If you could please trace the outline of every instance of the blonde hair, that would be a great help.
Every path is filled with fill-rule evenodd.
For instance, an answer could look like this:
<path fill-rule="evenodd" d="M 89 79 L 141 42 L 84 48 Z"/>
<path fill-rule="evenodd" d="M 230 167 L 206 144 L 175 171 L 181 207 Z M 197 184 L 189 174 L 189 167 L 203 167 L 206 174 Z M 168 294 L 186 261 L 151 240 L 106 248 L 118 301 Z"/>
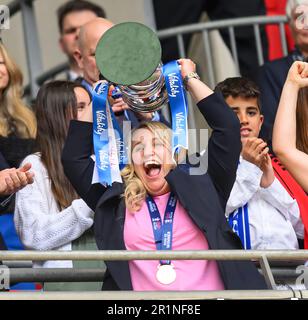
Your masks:
<path fill-rule="evenodd" d="M 135 173 L 134 166 L 131 155 L 132 151 L 131 142 L 130 140 L 129 153 L 129 164 L 122 170 L 121 174 L 123 178 L 125 186 L 125 190 L 124 194 L 126 206 L 130 212 L 135 212 L 140 210 L 144 201 L 146 197 L 147 191 L 142 182 Z M 132 132 L 132 137 L 137 130 L 142 129 L 147 129 L 158 138 L 158 140 L 171 149 L 171 139 L 172 135 L 171 133 L 171 129 L 161 122 L 153 122 L 146 122 L 142 123 L 136 128 Z"/>
<path fill-rule="evenodd" d="M 0 42 L 0 53 L 3 57 L 4 63 L 8 73 L 9 81 L 7 86 L 0 95 L 0 136 L 7 137 L 12 131 L 12 126 L 15 130 L 17 135 L 21 138 L 35 138 L 36 134 L 36 121 L 34 113 L 22 102 L 22 85 L 23 79 L 21 71 L 10 57 L 4 46 Z"/>

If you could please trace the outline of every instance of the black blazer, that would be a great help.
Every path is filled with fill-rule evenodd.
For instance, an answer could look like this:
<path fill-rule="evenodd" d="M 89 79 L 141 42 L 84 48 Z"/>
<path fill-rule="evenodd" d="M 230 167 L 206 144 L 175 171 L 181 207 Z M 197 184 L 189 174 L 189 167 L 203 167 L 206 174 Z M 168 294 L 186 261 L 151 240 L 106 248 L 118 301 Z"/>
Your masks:
<path fill-rule="evenodd" d="M 279 59 L 266 63 L 260 68 L 259 72 L 258 83 L 261 93 L 260 97 L 261 101 L 262 114 L 264 115 L 264 122 L 261 129 L 260 137 L 267 141 L 271 142 L 272 138 L 272 134 L 274 122 L 280 99 L 283 87 L 289 70 L 294 60 L 293 57 L 293 53 L 283 58 Z"/>
<path fill-rule="evenodd" d="M 189 165 L 179 165 L 166 176 L 171 189 L 196 225 L 203 231 L 211 249 L 242 249 L 241 241 L 233 232 L 227 222 L 224 214 L 225 206 L 235 180 L 238 161 L 241 148 L 239 121 L 234 113 L 226 104 L 220 94 L 214 94 L 198 103 L 198 107 L 213 130 L 208 147 L 208 171 L 200 175 L 189 175 Z M 123 235 L 125 216 L 125 203 L 122 196 L 124 189 L 123 184 L 115 183 L 107 189 L 98 184 L 91 186 L 91 182 L 94 163 L 89 157 L 92 150 L 92 123 L 71 121 L 67 140 L 62 155 L 62 159 L 65 172 L 79 194 L 95 212 L 94 228 L 97 245 L 100 250 L 126 250 Z M 226 289 L 266 289 L 265 283 L 252 262 L 238 261 L 218 261 L 219 270 Z M 106 263 L 108 271 L 104 280 L 103 289 L 108 290 L 120 289 L 125 290 L 132 290 L 128 261 L 112 261 Z M 205 166 L 207 154 L 200 159 Z"/>

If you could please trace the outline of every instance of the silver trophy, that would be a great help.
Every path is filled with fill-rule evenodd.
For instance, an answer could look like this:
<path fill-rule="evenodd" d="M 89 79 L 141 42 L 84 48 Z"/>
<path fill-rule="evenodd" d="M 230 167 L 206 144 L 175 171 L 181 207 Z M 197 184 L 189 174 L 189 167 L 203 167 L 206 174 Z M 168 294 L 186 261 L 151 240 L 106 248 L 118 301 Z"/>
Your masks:
<path fill-rule="evenodd" d="M 123 99 L 133 111 L 145 113 L 159 110 L 169 97 L 165 87 L 165 79 L 163 73 L 163 67 L 161 61 L 161 46 L 157 35 L 149 28 L 142 24 L 133 22 L 128 22 L 115 25 L 103 35 L 98 44 L 96 50 L 96 63 L 103 77 L 115 86 L 121 92 Z"/>
<path fill-rule="evenodd" d="M 165 86 L 164 77 L 162 71 L 162 64 L 159 64 L 155 72 L 147 79 L 135 85 L 125 86 L 120 85 L 118 86 L 123 95 L 123 99 L 130 107 L 133 111 L 140 112 L 153 112 L 159 110 L 166 101 L 168 97 L 167 91 L 165 90 Z"/>

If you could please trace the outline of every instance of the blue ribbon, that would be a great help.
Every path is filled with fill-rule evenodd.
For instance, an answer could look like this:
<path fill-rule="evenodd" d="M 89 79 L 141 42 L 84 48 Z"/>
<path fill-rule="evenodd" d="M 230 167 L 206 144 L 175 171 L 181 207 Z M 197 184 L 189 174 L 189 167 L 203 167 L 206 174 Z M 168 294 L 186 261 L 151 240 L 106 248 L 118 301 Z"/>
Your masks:
<path fill-rule="evenodd" d="M 82 79 L 81 83 L 87 90 L 91 95 L 92 93 L 92 86 L 84 79 Z"/>
<path fill-rule="evenodd" d="M 115 168 L 116 174 L 119 177 L 119 171 L 127 164 L 126 148 L 124 147 L 123 136 L 118 123 L 116 120 L 115 116 L 107 101 L 109 86 L 108 82 L 101 82 L 96 85 L 92 91 L 93 121 L 93 136 L 94 150 L 96 158 L 96 164 L 98 172 L 99 180 L 102 184 L 112 185 L 112 183 L 118 179 L 114 179 L 112 172 L 112 168 Z M 112 152 L 117 153 L 117 163 L 112 166 L 110 162 Z M 114 143 L 110 140 L 111 134 L 115 135 Z"/>
<path fill-rule="evenodd" d="M 117 149 L 118 153 L 119 165 L 120 170 L 122 170 L 126 165 L 128 163 L 127 152 L 128 145 L 126 145 L 124 144 L 123 133 L 113 111 L 112 112 L 112 108 L 109 107 L 110 113 L 111 114 L 112 126 L 116 136 Z"/>
<path fill-rule="evenodd" d="M 170 193 L 165 212 L 164 217 L 164 221 L 162 225 L 162 223 L 160 214 L 156 204 L 152 197 L 148 195 L 146 198 L 146 201 L 151 220 L 154 237 L 157 250 L 171 250 L 172 248 L 173 224 L 173 220 L 177 202 L 176 196 Z M 164 261 L 160 260 L 160 264 L 169 264 L 172 262 L 168 260 Z"/>
<path fill-rule="evenodd" d="M 230 215 L 228 220 L 230 225 L 232 229 L 239 237 L 240 238 L 243 245 L 244 249 L 251 249 L 251 243 L 249 225 L 248 204 L 245 204 L 244 207 L 240 207 L 237 211 L 235 211 Z"/>
<path fill-rule="evenodd" d="M 168 93 L 170 108 L 171 106 L 172 124 L 173 135 L 172 140 L 172 154 L 179 152 L 179 148 L 182 147 L 188 149 L 187 121 L 187 100 L 185 90 L 183 84 L 182 78 L 179 67 L 177 61 L 171 61 L 163 66 L 163 73 L 165 80 L 166 88 Z"/>
<path fill-rule="evenodd" d="M 106 83 L 96 88 L 92 91 L 93 122 L 93 138 L 94 150 L 96 158 L 96 165 L 98 172 L 99 177 L 99 181 L 103 184 L 111 185 L 111 171 L 109 159 L 109 147 L 108 126 L 107 107 L 106 105 L 107 101 L 108 89 L 109 87 L 107 83 Z"/>

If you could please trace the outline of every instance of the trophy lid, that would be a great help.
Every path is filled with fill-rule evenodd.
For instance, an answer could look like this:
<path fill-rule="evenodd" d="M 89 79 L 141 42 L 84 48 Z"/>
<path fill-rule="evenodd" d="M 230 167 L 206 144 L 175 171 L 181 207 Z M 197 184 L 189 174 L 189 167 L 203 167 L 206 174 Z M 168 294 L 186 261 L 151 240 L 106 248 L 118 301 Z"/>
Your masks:
<path fill-rule="evenodd" d="M 106 31 L 99 41 L 95 53 L 96 63 L 98 68 L 105 79 L 116 84 L 125 85 L 133 85 L 142 82 L 152 75 L 161 61 L 161 47 L 160 42 L 155 32 L 148 27 L 140 23 L 132 22 L 124 22 L 116 25 Z"/>

